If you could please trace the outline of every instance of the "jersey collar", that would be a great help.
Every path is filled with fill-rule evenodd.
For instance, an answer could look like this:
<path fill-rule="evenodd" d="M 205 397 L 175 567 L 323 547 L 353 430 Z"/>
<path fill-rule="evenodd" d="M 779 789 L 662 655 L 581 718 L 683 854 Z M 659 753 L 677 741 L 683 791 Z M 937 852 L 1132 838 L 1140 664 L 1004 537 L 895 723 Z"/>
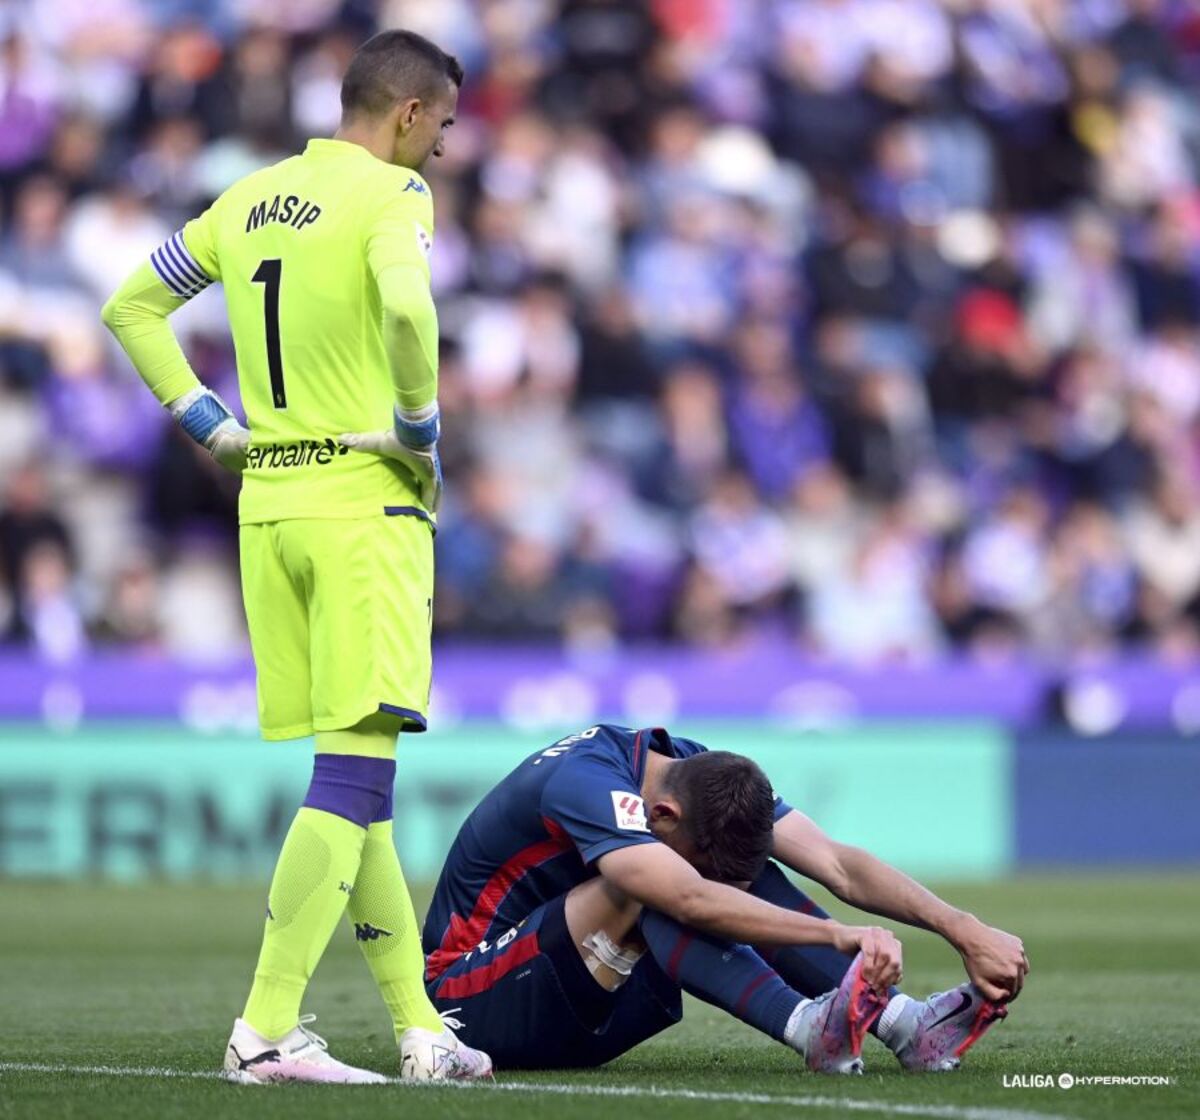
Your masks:
<path fill-rule="evenodd" d="M 676 754 L 671 737 L 665 728 L 655 727 L 639 729 L 635 734 L 631 754 L 631 761 L 636 787 L 640 791 L 645 775 L 647 752 L 652 751 L 674 758 Z"/>
<path fill-rule="evenodd" d="M 360 154 L 374 160 L 378 158 L 361 145 L 348 141 L 331 138 L 311 138 L 304 149 L 304 155 L 351 154 Z"/>

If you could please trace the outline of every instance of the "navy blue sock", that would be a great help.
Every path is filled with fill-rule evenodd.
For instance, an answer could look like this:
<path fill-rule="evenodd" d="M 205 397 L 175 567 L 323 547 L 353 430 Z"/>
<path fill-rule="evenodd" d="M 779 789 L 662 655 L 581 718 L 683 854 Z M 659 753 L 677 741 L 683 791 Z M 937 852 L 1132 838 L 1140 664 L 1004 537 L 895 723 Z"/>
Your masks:
<path fill-rule="evenodd" d="M 828 945 L 779 946 L 759 947 L 758 951 L 778 972 L 788 984 L 806 997 L 815 998 L 839 986 L 854 958 Z M 777 906 L 824 919 L 831 916 L 789 880 L 779 866 L 769 861 L 760 876 L 749 888 L 750 893 Z M 869 1029 L 874 1034 L 879 1021 L 878 1017 Z M 893 988 L 890 994 L 895 995 L 900 989 Z"/>
<path fill-rule="evenodd" d="M 639 928 L 653 958 L 672 981 L 691 994 L 723 1009 L 781 1042 L 789 1019 L 802 998 L 750 946 L 720 941 L 686 927 L 658 912 L 645 910 Z"/>

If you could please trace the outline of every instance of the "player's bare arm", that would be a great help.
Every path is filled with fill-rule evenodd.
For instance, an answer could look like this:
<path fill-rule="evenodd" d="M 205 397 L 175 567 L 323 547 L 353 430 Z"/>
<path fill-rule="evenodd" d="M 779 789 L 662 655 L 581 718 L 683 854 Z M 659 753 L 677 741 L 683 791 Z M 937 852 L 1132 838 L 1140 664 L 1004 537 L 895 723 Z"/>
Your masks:
<path fill-rule="evenodd" d="M 610 885 L 642 906 L 669 915 L 681 924 L 731 941 L 767 945 L 831 945 L 846 953 L 864 952 L 864 978 L 879 991 L 899 981 L 903 967 L 900 942 L 887 930 L 872 926 L 850 926 L 793 912 L 763 901 L 735 887 L 703 878 L 696 869 L 665 844 L 645 844 L 609 852 L 598 861 L 599 872 Z"/>
<path fill-rule="evenodd" d="M 791 869 L 822 884 L 844 902 L 871 913 L 940 934 L 960 953 L 970 979 L 989 1000 L 1011 1000 L 1019 994 L 1030 966 L 1020 938 L 987 925 L 968 912 L 955 908 L 907 875 L 859 847 L 837 843 L 804 814 L 793 810 L 775 823 L 773 856 Z"/>

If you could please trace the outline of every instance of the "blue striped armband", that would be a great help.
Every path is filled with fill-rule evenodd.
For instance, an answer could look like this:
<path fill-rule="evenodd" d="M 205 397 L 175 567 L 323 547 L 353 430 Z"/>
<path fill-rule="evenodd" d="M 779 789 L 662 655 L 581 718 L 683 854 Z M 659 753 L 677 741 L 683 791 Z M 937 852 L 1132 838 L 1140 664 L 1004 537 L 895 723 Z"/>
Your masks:
<path fill-rule="evenodd" d="M 188 300 L 213 283 L 189 251 L 180 230 L 175 233 L 161 246 L 151 254 L 150 263 L 166 287 L 179 299 Z"/>

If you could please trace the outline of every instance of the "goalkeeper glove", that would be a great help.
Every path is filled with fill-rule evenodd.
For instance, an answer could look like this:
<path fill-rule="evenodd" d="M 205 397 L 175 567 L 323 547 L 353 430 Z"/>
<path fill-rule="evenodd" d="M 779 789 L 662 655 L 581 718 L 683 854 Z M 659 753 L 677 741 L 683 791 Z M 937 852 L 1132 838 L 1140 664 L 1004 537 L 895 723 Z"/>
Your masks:
<path fill-rule="evenodd" d="M 169 409 L 173 417 L 190 437 L 209 451 L 213 459 L 230 471 L 240 474 L 245 469 L 250 432 L 238 422 L 229 408 L 215 393 L 203 386 L 198 387 L 169 404 Z"/>
<path fill-rule="evenodd" d="M 421 504 L 431 513 L 436 513 L 440 505 L 443 487 L 443 478 L 437 443 L 440 433 L 440 419 L 437 403 L 423 409 L 403 412 L 395 409 L 392 429 L 378 432 L 343 434 L 338 442 L 355 451 L 378 455 L 400 462 L 412 472 L 418 483 Z"/>

